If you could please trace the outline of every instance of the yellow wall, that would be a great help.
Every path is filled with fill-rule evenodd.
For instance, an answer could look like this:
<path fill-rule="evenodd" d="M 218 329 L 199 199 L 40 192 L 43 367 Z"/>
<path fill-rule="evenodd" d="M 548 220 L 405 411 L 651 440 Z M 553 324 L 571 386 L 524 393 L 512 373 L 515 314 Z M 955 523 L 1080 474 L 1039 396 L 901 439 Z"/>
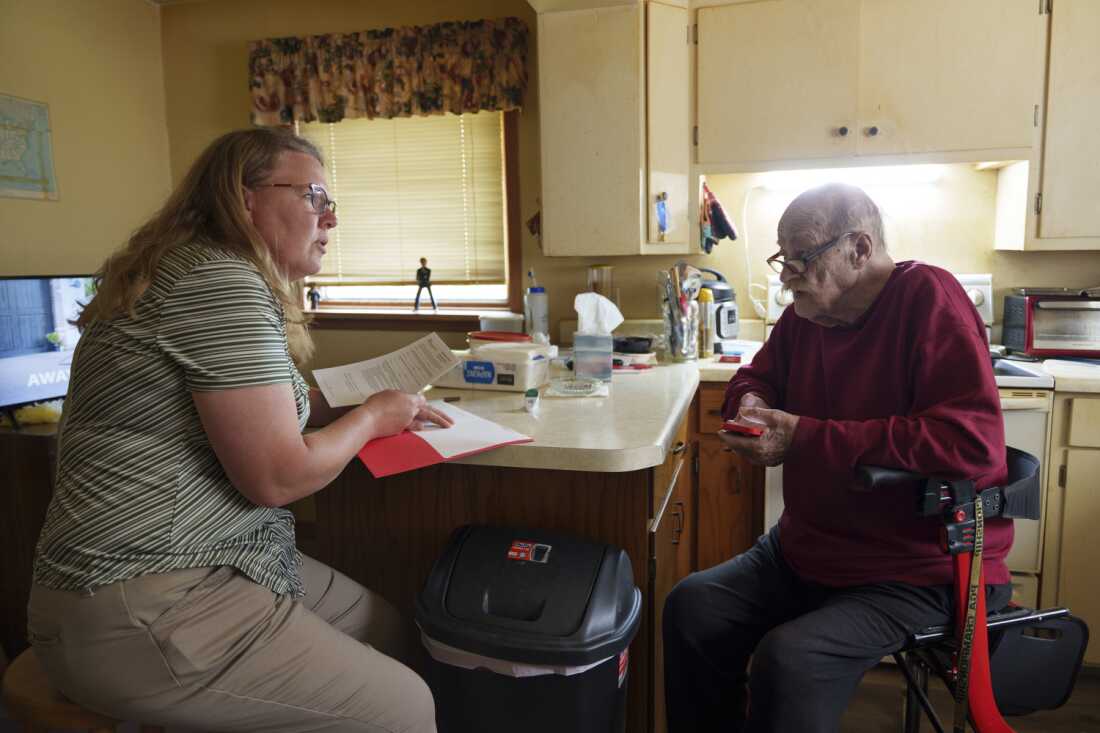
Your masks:
<path fill-rule="evenodd" d="M 934 183 L 866 188 L 883 213 L 887 245 L 895 261 L 917 259 L 959 273 L 991 273 L 995 291 L 995 320 L 1000 323 L 1004 295 L 1013 288 L 1023 286 L 1061 286 L 1082 288 L 1100 284 L 1100 254 L 1085 252 L 1003 252 L 992 250 L 998 171 L 977 171 L 972 164 L 943 165 L 944 176 Z M 736 243 L 724 239 L 711 256 L 693 259 L 724 273 L 734 283 L 743 317 L 753 318 L 746 293 L 745 241 L 748 247 L 753 283 L 765 284 L 769 271 L 763 261 L 776 251 L 776 226 L 782 213 L 797 191 L 770 191 L 759 187 L 760 176 L 746 174 L 708 177 L 708 183 L 735 222 L 741 237 Z M 743 212 L 746 191 L 750 199 L 747 211 Z"/>
<path fill-rule="evenodd" d="M 0 0 L 0 92 L 48 104 L 52 135 L 52 148 L 60 198 L 54 202 L 0 197 L 0 274 L 84 273 L 94 271 L 111 251 L 124 242 L 130 232 L 159 206 L 169 191 L 168 143 L 161 61 L 160 21 L 158 8 L 143 0 Z"/>

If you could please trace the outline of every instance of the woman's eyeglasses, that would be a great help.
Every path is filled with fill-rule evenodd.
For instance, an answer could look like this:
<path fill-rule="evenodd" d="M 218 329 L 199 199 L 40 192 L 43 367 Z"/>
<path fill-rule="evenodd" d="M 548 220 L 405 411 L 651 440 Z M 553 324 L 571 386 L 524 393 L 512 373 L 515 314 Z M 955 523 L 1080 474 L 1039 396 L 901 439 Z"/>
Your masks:
<path fill-rule="evenodd" d="M 780 253 L 769 257 L 765 262 L 776 272 L 782 274 L 784 269 L 795 275 L 801 275 L 806 272 L 810 263 L 824 254 L 848 236 L 861 233 L 857 231 L 848 231 L 817 247 L 801 257 L 793 258 L 786 258 Z"/>
<path fill-rule="evenodd" d="M 312 183 L 295 184 L 293 183 L 269 183 L 256 185 L 257 188 L 264 187 L 307 188 L 308 190 L 304 197 L 308 199 L 311 207 L 317 215 L 322 215 L 327 212 L 334 214 L 337 206 L 336 202 L 330 199 L 325 189 L 318 184 Z"/>

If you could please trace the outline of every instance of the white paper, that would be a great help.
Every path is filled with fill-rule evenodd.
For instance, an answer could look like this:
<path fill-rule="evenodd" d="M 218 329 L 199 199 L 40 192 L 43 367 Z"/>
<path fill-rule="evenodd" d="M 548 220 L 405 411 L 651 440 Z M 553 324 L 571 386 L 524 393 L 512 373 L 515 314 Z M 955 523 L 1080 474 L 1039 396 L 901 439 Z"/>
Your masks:
<path fill-rule="evenodd" d="M 452 418 L 455 422 L 450 428 L 442 428 L 429 424 L 415 434 L 425 441 L 446 460 L 458 456 L 482 450 L 488 447 L 525 441 L 530 441 L 530 437 L 439 400 L 433 400 L 429 404 Z"/>
<path fill-rule="evenodd" d="M 375 393 L 388 389 L 395 389 L 410 393 L 416 393 L 461 362 L 437 334 L 433 332 L 404 347 L 381 357 L 338 367 L 314 370 L 313 375 L 330 406 L 334 407 L 358 405 Z"/>

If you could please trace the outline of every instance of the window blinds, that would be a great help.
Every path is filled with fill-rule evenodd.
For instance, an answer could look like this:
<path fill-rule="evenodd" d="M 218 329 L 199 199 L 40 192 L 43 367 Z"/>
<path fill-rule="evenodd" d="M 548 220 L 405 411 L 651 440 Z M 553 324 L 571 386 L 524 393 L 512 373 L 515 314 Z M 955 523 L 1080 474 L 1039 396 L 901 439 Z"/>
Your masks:
<path fill-rule="evenodd" d="M 315 282 L 358 284 L 414 284 L 420 257 L 427 257 L 433 283 L 489 284 L 506 282 L 506 238 L 502 112 L 482 112 L 469 114 L 385 119 L 346 119 L 338 123 L 299 123 L 296 132 L 318 146 L 325 160 L 332 198 L 337 202 L 338 226 L 330 232 L 329 247 L 320 273 L 308 279 Z"/>

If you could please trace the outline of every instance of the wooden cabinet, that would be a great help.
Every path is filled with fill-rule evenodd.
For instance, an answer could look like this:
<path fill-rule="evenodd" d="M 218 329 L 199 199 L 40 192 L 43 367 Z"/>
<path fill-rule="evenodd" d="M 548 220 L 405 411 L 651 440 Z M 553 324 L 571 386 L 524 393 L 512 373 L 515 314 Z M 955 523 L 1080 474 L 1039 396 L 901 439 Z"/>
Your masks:
<path fill-rule="evenodd" d="M 1096 583 L 1096 569 L 1100 562 L 1100 547 L 1095 540 L 1097 519 L 1100 515 L 1100 422 L 1096 419 L 1100 406 L 1100 394 L 1055 393 L 1046 506 L 1046 532 L 1041 593 L 1043 606 L 1064 605 L 1094 628 L 1100 627 L 1100 590 Z M 1100 649 L 1090 645 L 1085 657 L 1086 663 L 1100 664 Z"/>
<path fill-rule="evenodd" d="M 694 518 L 692 502 L 692 451 L 687 434 L 687 419 L 677 433 L 668 461 L 656 471 L 654 516 L 650 524 L 651 548 L 652 615 L 655 635 L 653 674 L 653 730 L 659 732 L 666 730 L 663 645 L 660 641 L 665 600 L 676 583 L 695 569 L 693 559 Z"/>
<path fill-rule="evenodd" d="M 723 444 L 716 434 L 722 424 L 721 411 L 726 385 L 721 383 L 702 383 L 698 393 L 694 424 L 697 493 L 695 531 L 696 546 L 695 567 L 700 570 L 719 564 L 750 548 L 763 531 L 764 467 L 754 465 L 735 453 L 723 451 Z"/>
<path fill-rule="evenodd" d="M 535 528 L 557 531 L 618 546 L 627 552 L 644 599 L 641 627 L 630 648 L 627 731 L 643 733 L 654 729 L 654 706 L 658 691 L 657 663 L 661 658 L 659 625 L 656 618 L 671 587 L 691 570 L 691 456 L 685 419 L 670 446 L 666 460 L 654 468 L 618 473 L 493 467 L 447 463 L 380 479 L 373 478 L 358 460 L 349 464 L 335 481 L 315 496 L 318 558 L 387 598 L 411 618 L 419 591 L 455 528 L 470 523 Z"/>
<path fill-rule="evenodd" d="M 34 554 L 38 538 L 52 494 L 56 451 L 56 426 L 31 425 L 18 432 L 0 428 L 0 464 L 4 478 L 0 483 L 0 537 L 4 537 L 3 552 L 0 556 L 0 643 L 9 659 L 14 659 L 26 646 L 26 608 L 32 583 Z"/>
<path fill-rule="evenodd" d="M 698 9 L 697 88 L 698 160 L 701 164 L 844 157 L 855 153 L 859 33 L 858 28 L 859 0 L 771 0 Z"/>
<path fill-rule="evenodd" d="M 972 152 L 976 159 L 1016 151 L 1023 158 L 1031 144 L 1034 102 L 1034 69 L 1039 65 L 1039 22 L 1034 0 L 766 0 L 701 8 L 698 12 L 697 163 L 736 166 L 754 162 L 829 159 L 910 154 Z"/>
<path fill-rule="evenodd" d="M 542 248 L 546 255 L 619 255 L 687 253 L 689 240 L 688 179 L 690 148 L 689 112 L 690 108 L 688 21 L 686 3 L 645 2 L 538 14 L 539 92 L 542 186 Z M 655 202 L 662 195 L 668 212 L 668 226 L 663 238 L 658 231 Z"/>
<path fill-rule="evenodd" d="M 1100 250 L 1100 218 L 1097 214 L 1097 193 L 1100 189 L 1100 137 L 1097 133 L 1097 120 L 1100 115 L 1100 57 L 1096 50 L 1096 39 L 1100 34 L 1100 4 L 1092 0 L 1050 0 L 1043 16 L 1046 67 L 1039 84 L 1041 94 L 1035 112 L 1036 136 L 1028 171 L 1025 235 L 1021 238 L 998 239 L 998 248 L 1038 250 Z"/>

